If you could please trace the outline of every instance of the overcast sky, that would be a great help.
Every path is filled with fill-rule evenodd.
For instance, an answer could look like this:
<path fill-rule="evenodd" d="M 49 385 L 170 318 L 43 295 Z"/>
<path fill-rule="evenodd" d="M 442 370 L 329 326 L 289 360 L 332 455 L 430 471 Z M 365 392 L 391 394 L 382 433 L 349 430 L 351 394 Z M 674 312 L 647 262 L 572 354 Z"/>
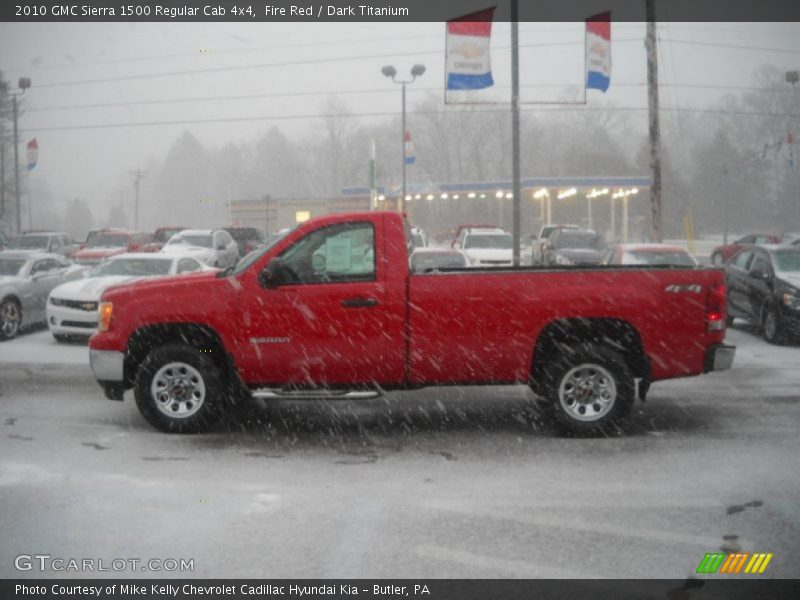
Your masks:
<path fill-rule="evenodd" d="M 133 190 L 129 170 L 144 166 L 151 159 L 161 160 L 180 133 L 188 129 L 208 147 L 252 141 L 274 124 L 290 135 L 310 135 L 328 94 L 339 93 L 355 113 L 399 113 L 400 89 L 380 74 L 381 65 L 392 63 L 402 75 L 415 63 L 425 63 L 428 72 L 409 89 L 409 109 L 427 93 L 443 97 L 444 23 L 299 24 L 179 23 L 1 23 L 0 28 L 0 69 L 12 84 L 21 76 L 31 77 L 33 85 L 24 96 L 26 112 L 20 120 L 23 143 L 36 136 L 40 149 L 39 164 L 29 177 L 45 180 L 56 196 L 82 196 L 96 207 L 121 188 Z M 663 106 L 704 107 L 732 91 L 724 86 L 750 86 L 752 72 L 765 63 L 784 69 L 800 68 L 800 24 L 736 23 L 660 24 L 660 62 Z M 529 23 L 521 25 L 521 57 L 523 100 L 553 100 L 568 97 L 570 88 L 579 89 L 583 76 L 583 23 Z M 619 23 L 612 26 L 613 79 L 608 93 L 589 91 L 588 105 L 646 106 L 644 23 Z M 496 23 L 493 31 L 492 52 L 496 88 L 487 97 L 501 98 L 509 93 L 509 24 Z M 154 122 L 163 124 L 128 127 L 98 127 L 110 124 L 138 124 Z M 644 129 L 646 111 L 635 112 Z M 118 104 L 114 106 L 73 107 L 98 104 Z M 175 121 L 209 121 L 202 123 L 179 123 Z M 719 88 L 690 87 L 708 84 Z M 247 121 L 219 121 L 243 118 Z"/>

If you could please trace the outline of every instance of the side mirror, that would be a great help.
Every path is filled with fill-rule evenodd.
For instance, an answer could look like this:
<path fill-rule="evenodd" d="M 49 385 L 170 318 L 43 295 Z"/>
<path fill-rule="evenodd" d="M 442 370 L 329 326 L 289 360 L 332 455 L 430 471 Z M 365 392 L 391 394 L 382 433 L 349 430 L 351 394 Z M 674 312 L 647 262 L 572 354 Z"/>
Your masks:
<path fill-rule="evenodd" d="M 270 260 L 266 267 L 259 273 L 259 282 L 262 287 L 269 289 L 273 289 L 278 287 L 288 281 L 286 274 L 287 270 L 282 259 L 279 256 Z"/>
<path fill-rule="evenodd" d="M 31 274 L 31 277 L 33 281 L 37 281 L 41 279 L 46 276 L 47 273 L 43 271 L 38 271 L 36 272 Z"/>
<path fill-rule="evenodd" d="M 757 270 L 752 273 L 755 278 L 763 280 L 768 282 L 772 279 L 772 275 L 768 272 L 763 270 Z"/>
<path fill-rule="evenodd" d="M 218 244 L 216 249 L 220 251 L 224 251 L 227 247 L 224 243 L 219 243 L 221 244 Z"/>

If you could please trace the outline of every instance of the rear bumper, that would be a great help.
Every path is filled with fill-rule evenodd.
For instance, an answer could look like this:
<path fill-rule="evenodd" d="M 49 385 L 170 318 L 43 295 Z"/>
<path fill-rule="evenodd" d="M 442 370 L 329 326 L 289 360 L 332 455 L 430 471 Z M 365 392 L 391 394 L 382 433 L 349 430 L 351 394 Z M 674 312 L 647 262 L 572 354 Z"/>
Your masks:
<path fill-rule="evenodd" d="M 724 344 L 715 344 L 709 348 L 706 352 L 704 367 L 704 372 L 719 371 L 730 369 L 733 363 L 735 355 L 736 347 Z"/>

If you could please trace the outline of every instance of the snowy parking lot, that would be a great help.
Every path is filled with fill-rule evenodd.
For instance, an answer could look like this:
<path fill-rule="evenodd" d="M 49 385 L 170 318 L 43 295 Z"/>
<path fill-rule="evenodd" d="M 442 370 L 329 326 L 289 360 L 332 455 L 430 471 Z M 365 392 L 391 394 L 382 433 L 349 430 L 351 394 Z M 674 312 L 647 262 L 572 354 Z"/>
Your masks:
<path fill-rule="evenodd" d="M 0 577 L 57 576 L 64 574 L 15 571 L 14 556 L 41 553 L 64 558 L 193 559 L 192 573 L 155 573 L 160 576 L 229 577 L 601 577 L 684 578 L 692 575 L 707 551 L 774 552 L 766 577 L 800 576 L 800 510 L 800 345 L 771 347 L 747 324 L 737 322 L 726 338 L 739 348 L 732 371 L 653 385 L 647 404 L 637 403 L 628 434 L 610 439 L 566 439 L 541 422 L 536 398 L 524 387 L 431 388 L 363 402 L 286 401 L 237 416 L 206 435 L 159 434 L 141 418 L 128 392 L 123 403 L 106 400 L 90 373 L 86 346 L 55 344 L 47 330 L 29 333 L 0 347 Z"/>

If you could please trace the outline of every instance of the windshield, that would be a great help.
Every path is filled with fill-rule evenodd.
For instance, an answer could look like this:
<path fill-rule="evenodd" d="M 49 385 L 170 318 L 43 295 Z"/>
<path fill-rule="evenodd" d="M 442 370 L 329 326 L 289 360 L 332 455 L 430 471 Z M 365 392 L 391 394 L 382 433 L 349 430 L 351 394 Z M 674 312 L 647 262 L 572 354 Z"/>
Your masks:
<path fill-rule="evenodd" d="M 604 248 L 604 243 L 598 234 L 589 232 L 570 232 L 566 230 L 562 230 L 554 246 L 558 249 L 587 249 L 598 250 Z"/>
<path fill-rule="evenodd" d="M 696 262 L 688 253 L 675 251 L 632 251 L 624 253 L 622 261 L 623 264 L 634 264 L 675 265 L 696 266 Z"/>
<path fill-rule="evenodd" d="M 800 274 L 800 249 L 788 248 L 785 250 L 778 250 L 773 252 L 772 255 L 776 270 L 783 273 Z"/>
<path fill-rule="evenodd" d="M 167 242 L 172 236 L 181 231 L 181 229 L 177 228 L 171 229 L 163 229 L 156 232 L 154 236 L 154 242 L 163 243 Z"/>
<path fill-rule="evenodd" d="M 127 247 L 129 238 L 129 236 L 122 234 L 109 234 L 101 233 L 92 237 L 86 244 L 86 248 L 112 248 Z"/>
<path fill-rule="evenodd" d="M 18 276 L 26 263 L 26 259 L 14 259 L 2 258 L 0 261 L 0 276 Z"/>
<path fill-rule="evenodd" d="M 265 235 L 259 230 L 255 228 L 227 228 L 226 230 L 237 242 L 242 241 L 256 241 L 261 242 L 265 240 Z"/>
<path fill-rule="evenodd" d="M 41 236 L 28 235 L 24 236 L 19 236 L 12 239 L 8 247 L 10 249 L 43 249 L 47 248 L 49 240 L 49 236 Z"/>
<path fill-rule="evenodd" d="M 486 235 L 471 235 L 467 237 L 465 244 L 466 249 L 512 249 L 512 236 L 507 234 L 488 234 Z"/>
<path fill-rule="evenodd" d="M 172 237 L 168 243 L 171 246 L 180 244 L 200 247 L 211 248 L 213 243 L 213 237 L 209 234 L 180 234 Z"/>
<path fill-rule="evenodd" d="M 132 259 L 116 259 L 105 262 L 97 266 L 91 273 L 90 277 L 107 276 L 145 276 L 168 275 L 173 260 L 169 259 L 152 258 L 154 259 L 130 258 Z"/>

